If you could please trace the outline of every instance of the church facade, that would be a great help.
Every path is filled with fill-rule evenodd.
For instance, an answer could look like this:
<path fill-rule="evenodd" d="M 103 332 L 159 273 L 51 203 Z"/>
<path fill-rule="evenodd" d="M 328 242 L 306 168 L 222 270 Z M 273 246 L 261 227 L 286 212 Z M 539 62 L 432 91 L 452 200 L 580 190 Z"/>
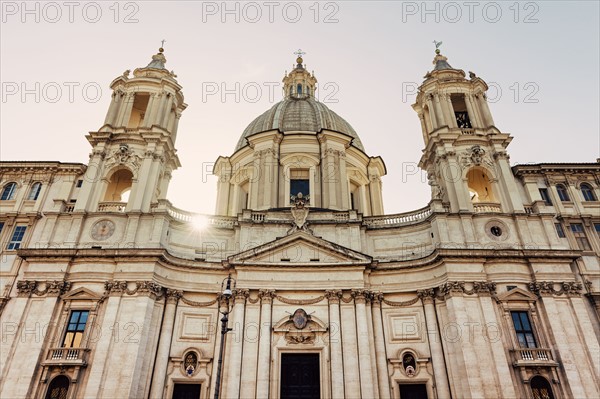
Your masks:
<path fill-rule="evenodd" d="M 408 213 L 385 215 L 381 185 L 387 169 L 381 157 L 368 155 L 357 133 L 347 121 L 316 100 L 317 78 L 306 70 L 301 57 L 284 79 L 284 99 L 249 124 L 231 155 L 218 157 L 213 172 L 218 178 L 216 215 L 197 215 L 174 207 L 166 197 L 171 173 L 181 166 L 176 153 L 178 122 L 187 106 L 175 75 L 166 69 L 163 48 L 148 66 L 125 72 L 111 83 L 112 98 L 102 127 L 86 136 L 92 148 L 88 164 L 53 162 L 0 162 L 0 315 L 1 319 L 0 398 L 213 398 L 217 389 L 221 398 L 600 398 L 600 163 L 510 165 L 508 147 L 513 137 L 497 128 L 486 99 L 487 85 L 481 78 L 453 67 L 437 50 L 432 69 L 425 77 L 413 107 L 421 123 L 424 146 L 420 167 L 427 172 L 432 194 L 428 205 Z M 227 313 L 229 331 L 221 332 L 223 313 Z"/>

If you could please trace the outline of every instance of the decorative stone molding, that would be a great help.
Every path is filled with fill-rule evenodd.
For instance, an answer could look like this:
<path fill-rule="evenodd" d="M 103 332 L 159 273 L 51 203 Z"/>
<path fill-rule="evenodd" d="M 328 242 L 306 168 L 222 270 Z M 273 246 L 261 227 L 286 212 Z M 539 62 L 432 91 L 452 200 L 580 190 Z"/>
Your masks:
<path fill-rule="evenodd" d="M 384 298 L 381 300 L 387 305 L 393 307 L 400 307 L 411 306 L 415 304 L 421 299 L 417 296 L 416 297 L 410 300 L 406 301 L 391 301 Z"/>
<path fill-rule="evenodd" d="M 154 299 L 159 299 L 164 296 L 164 288 L 158 284 L 152 281 L 135 281 L 135 288 L 131 289 L 129 287 L 130 282 L 124 281 L 110 281 L 106 281 L 104 285 L 105 287 L 106 295 L 119 296 L 125 294 L 130 295 L 147 295 Z"/>
<path fill-rule="evenodd" d="M 208 307 L 213 305 L 219 301 L 221 297 L 221 295 L 217 296 L 214 300 L 205 302 L 192 301 L 182 296 L 180 298 L 183 303 L 190 306 L 197 307 Z"/>
<path fill-rule="evenodd" d="M 253 155 L 255 159 L 256 158 L 261 158 L 266 155 L 271 154 L 272 154 L 273 157 L 277 158 L 278 156 L 277 150 L 273 148 L 266 148 L 266 149 L 255 151 Z"/>
<path fill-rule="evenodd" d="M 578 282 L 555 282 L 549 281 L 539 282 L 535 281 L 528 284 L 528 289 L 535 294 L 539 296 L 552 296 L 550 295 L 559 296 L 565 295 L 568 296 L 580 296 L 583 289 L 583 285 Z M 555 285 L 560 285 L 560 289 L 555 289 Z"/>
<path fill-rule="evenodd" d="M 275 295 L 275 298 L 281 302 L 291 305 L 308 305 L 315 304 L 322 301 L 327 296 L 323 295 L 315 298 L 302 300 L 300 299 L 294 299 L 286 298 L 280 295 Z"/>
<path fill-rule="evenodd" d="M 71 282 L 63 280 L 44 281 L 22 280 L 17 282 L 18 297 L 30 297 L 31 295 L 42 296 L 46 295 L 51 296 L 59 296 L 70 290 Z M 45 287 L 40 290 L 39 286 Z"/>
<path fill-rule="evenodd" d="M 509 154 L 505 151 L 498 151 L 493 154 L 493 158 L 496 159 L 504 159 L 509 160 L 510 158 Z"/>
<path fill-rule="evenodd" d="M 108 153 L 105 159 L 106 164 L 105 165 L 107 169 L 111 168 L 112 166 L 117 164 L 126 165 L 130 167 L 134 172 L 138 170 L 141 164 L 142 157 L 137 154 L 125 144 L 121 144 L 118 149 L 113 150 Z"/>
<path fill-rule="evenodd" d="M 331 155 L 336 156 L 341 158 L 345 158 L 346 157 L 346 153 L 345 151 L 337 150 L 330 148 L 323 152 L 323 154 L 322 158 L 324 158 L 328 155 Z"/>
<path fill-rule="evenodd" d="M 493 163 L 486 151 L 478 145 L 476 145 L 465 151 L 461 152 L 460 157 L 460 162 L 463 167 L 468 167 L 472 165 L 477 166 L 484 164 L 490 167 L 493 166 Z"/>
<path fill-rule="evenodd" d="M 483 294 L 491 295 L 495 295 L 496 291 L 496 282 L 481 282 L 475 281 L 470 283 L 473 287 L 470 289 L 466 288 L 467 282 L 461 281 L 453 281 L 445 283 L 438 288 L 438 292 L 440 293 L 442 297 L 451 296 L 454 294 L 475 295 L 474 294 L 480 295 Z"/>

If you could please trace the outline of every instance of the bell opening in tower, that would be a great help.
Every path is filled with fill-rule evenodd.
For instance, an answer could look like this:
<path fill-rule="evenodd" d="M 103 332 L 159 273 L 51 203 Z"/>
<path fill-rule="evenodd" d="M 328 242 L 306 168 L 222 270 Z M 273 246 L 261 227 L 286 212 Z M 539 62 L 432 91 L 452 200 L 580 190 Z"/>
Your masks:
<path fill-rule="evenodd" d="M 127 127 L 130 128 L 135 128 L 139 127 L 143 125 L 150 97 L 148 93 L 135 93 L 134 100 L 131 113 Z"/>
<path fill-rule="evenodd" d="M 471 120 L 468 113 L 464 94 L 451 94 L 451 100 L 458 128 L 464 129 L 468 129 L 472 128 Z"/>

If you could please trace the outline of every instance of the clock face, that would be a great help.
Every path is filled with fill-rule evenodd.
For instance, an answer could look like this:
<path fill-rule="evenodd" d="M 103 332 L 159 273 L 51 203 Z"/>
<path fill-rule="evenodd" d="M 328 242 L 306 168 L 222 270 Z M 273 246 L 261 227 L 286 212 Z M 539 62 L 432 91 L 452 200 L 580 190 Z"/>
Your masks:
<path fill-rule="evenodd" d="M 115 229 L 115 225 L 113 221 L 107 220 L 100 220 L 93 225 L 91 229 L 91 235 L 94 240 L 102 241 L 107 239 L 113 235 Z"/>

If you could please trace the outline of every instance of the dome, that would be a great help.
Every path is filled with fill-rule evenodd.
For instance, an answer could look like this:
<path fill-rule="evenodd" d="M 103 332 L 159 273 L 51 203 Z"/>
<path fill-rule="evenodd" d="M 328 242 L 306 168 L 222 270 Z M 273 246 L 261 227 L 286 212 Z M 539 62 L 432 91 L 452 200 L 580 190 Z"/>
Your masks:
<path fill-rule="evenodd" d="M 364 148 L 356 132 L 349 123 L 322 103 L 315 100 L 313 96 L 298 96 L 289 96 L 259 116 L 247 126 L 236 146 L 235 152 L 247 145 L 246 138 L 257 133 L 275 129 L 278 129 L 283 132 L 292 131 L 298 131 L 319 132 L 323 129 L 331 130 L 345 134 L 353 138 L 352 145 L 364 152 Z"/>

